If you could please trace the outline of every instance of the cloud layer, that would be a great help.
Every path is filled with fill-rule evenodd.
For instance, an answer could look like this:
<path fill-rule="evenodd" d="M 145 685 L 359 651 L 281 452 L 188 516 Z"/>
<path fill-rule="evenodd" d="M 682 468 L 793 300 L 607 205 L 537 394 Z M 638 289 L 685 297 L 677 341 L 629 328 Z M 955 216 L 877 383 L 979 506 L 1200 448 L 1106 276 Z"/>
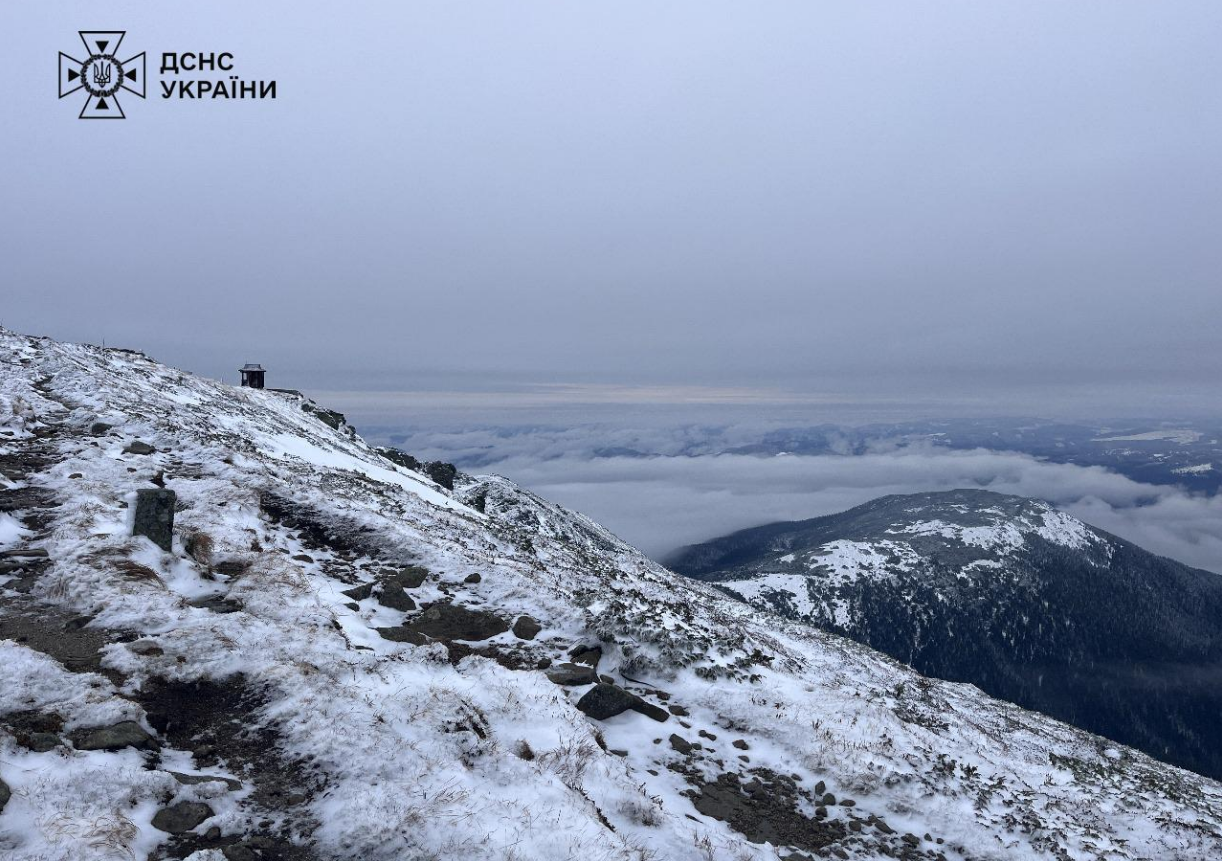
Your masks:
<path fill-rule="evenodd" d="M 1222 499 L 1189 494 L 1179 489 L 1140 483 L 1104 468 L 1049 463 L 1021 453 L 947 449 L 926 444 L 898 448 L 885 443 L 866 454 L 762 457 L 730 454 L 668 454 L 645 457 L 593 455 L 596 448 L 606 452 L 609 443 L 644 442 L 639 436 L 591 442 L 588 429 L 554 433 L 467 432 L 460 435 L 420 435 L 411 440 L 413 450 L 480 462 L 482 470 L 500 473 L 547 497 L 585 513 L 659 559 L 679 547 L 763 523 L 835 513 L 883 495 L 969 487 L 1044 499 L 1089 523 L 1157 553 L 1222 574 Z M 684 448 L 700 436 L 694 430 L 657 430 L 651 445 Z"/>

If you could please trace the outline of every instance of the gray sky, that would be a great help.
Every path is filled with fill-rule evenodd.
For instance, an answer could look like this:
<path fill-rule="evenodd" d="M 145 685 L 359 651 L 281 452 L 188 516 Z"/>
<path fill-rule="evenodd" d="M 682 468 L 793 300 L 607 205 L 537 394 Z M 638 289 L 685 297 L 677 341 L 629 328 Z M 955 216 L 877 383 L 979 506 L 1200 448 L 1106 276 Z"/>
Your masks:
<path fill-rule="evenodd" d="M 734 386 L 815 392 L 1002 397 L 1007 391 L 1108 393 L 1121 413 L 1138 413 L 1155 392 L 1172 410 L 1216 403 L 1221 390 L 1222 171 L 1222 3 L 1203 2 L 653 2 L 210 2 L 190 4 L 3 3 L 5 120 L 0 130 L 0 323 L 18 331 L 140 347 L 161 360 L 219 377 L 251 359 L 268 364 L 275 384 L 333 389 L 502 388 L 542 382 Z M 78 98 L 55 100 L 55 53 L 78 49 L 80 27 L 128 29 L 124 52 L 150 52 L 150 99 L 124 98 L 125 122 L 78 122 Z M 233 51 L 242 77 L 278 79 L 276 102 L 180 102 L 159 99 L 155 57 L 165 50 Z"/>

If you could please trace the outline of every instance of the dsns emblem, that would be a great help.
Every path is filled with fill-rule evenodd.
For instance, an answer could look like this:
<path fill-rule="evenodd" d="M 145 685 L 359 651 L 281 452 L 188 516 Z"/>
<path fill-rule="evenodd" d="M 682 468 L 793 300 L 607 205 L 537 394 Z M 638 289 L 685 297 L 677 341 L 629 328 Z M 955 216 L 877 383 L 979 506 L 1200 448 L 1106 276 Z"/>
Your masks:
<path fill-rule="evenodd" d="M 125 90 L 145 99 L 146 58 L 144 51 L 121 61 L 119 50 L 125 31 L 78 31 L 85 48 L 86 59 L 78 60 L 62 52 L 59 53 L 59 97 L 62 98 L 83 89 L 87 95 L 79 119 L 123 119 L 125 115 L 119 103 L 119 90 Z"/>

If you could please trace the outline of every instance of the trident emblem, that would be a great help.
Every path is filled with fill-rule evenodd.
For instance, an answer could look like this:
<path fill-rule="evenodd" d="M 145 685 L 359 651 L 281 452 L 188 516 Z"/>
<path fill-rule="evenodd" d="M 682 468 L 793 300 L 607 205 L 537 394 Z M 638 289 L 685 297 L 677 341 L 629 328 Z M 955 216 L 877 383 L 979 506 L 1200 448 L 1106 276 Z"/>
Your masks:
<path fill-rule="evenodd" d="M 86 102 L 79 116 L 82 119 L 122 119 L 125 115 L 119 103 L 118 92 L 123 89 L 145 99 L 146 56 L 143 52 L 124 60 L 119 59 L 119 48 L 126 31 L 78 31 L 86 50 L 85 60 L 80 60 L 61 52 L 59 56 L 59 95 L 60 99 L 82 89 L 86 92 Z"/>
<path fill-rule="evenodd" d="M 92 67 L 93 82 L 98 88 L 103 89 L 109 87 L 112 79 L 112 67 L 111 63 L 95 62 Z"/>

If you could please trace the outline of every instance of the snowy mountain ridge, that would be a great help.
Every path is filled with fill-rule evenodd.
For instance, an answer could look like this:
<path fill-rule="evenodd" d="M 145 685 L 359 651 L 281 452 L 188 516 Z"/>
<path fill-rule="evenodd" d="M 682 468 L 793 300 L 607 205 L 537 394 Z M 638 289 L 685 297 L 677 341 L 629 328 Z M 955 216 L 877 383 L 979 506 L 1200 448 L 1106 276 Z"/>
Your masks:
<path fill-rule="evenodd" d="M 1222 849 L 1222 785 L 959 685 L 930 680 L 860 645 L 749 608 L 707 585 L 671 574 L 590 521 L 493 476 L 457 476 L 452 490 L 378 453 L 331 415 L 299 395 L 234 388 L 157 364 L 138 354 L 0 332 L 0 787 L 0 854 L 15 859 L 189 858 L 193 861 L 269 859 L 507 859 L 1096 858 L 1216 858 Z M 130 532 L 134 491 L 161 485 L 176 492 L 175 541 L 169 553 Z"/>

